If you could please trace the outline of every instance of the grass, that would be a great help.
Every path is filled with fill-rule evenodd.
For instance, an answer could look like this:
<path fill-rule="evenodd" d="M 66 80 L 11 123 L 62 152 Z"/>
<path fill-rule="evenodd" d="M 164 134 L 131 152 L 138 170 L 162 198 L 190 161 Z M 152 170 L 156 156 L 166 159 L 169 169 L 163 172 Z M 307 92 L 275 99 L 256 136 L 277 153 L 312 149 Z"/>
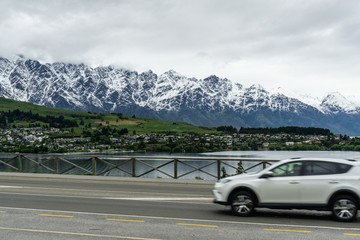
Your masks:
<path fill-rule="evenodd" d="M 118 115 L 112 114 L 103 114 L 62 110 L 62 109 L 49 108 L 29 103 L 16 101 L 4 98 L 0 98 L 0 111 L 6 111 L 19 109 L 20 111 L 27 112 L 31 110 L 33 114 L 39 113 L 37 114 L 44 116 L 49 115 L 57 117 L 59 116 L 63 116 L 67 119 L 78 121 L 79 126 L 73 129 L 75 135 L 79 135 L 82 133 L 82 129 L 86 129 L 89 124 L 93 127 L 99 127 L 100 125 L 120 129 L 127 128 L 130 134 L 136 133 L 137 134 L 164 134 L 162 133 L 171 134 L 185 134 L 190 133 L 203 134 L 207 133 L 210 134 L 219 133 L 213 128 L 202 128 L 183 122 L 169 122 L 153 119 L 126 116 L 124 115 L 120 119 Z M 18 121 L 14 123 L 16 127 L 28 127 L 30 122 Z M 31 124 L 39 123 L 41 126 L 45 123 L 39 122 L 32 122 Z M 80 125 L 81 119 L 84 123 L 84 125 Z"/>

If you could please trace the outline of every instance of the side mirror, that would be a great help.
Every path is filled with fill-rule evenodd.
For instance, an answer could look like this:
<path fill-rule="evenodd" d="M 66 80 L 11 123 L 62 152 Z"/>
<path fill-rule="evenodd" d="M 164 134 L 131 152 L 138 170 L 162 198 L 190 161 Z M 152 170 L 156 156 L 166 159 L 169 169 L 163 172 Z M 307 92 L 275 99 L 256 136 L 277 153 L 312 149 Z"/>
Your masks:
<path fill-rule="evenodd" d="M 262 178 L 266 178 L 273 177 L 273 172 L 271 171 L 269 171 L 265 173 L 261 176 L 259 177 Z"/>

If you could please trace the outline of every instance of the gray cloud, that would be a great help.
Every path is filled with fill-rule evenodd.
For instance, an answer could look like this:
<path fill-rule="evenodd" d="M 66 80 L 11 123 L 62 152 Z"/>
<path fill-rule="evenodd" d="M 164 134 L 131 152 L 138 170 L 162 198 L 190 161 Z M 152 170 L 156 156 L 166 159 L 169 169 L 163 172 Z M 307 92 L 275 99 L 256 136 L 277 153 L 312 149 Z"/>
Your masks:
<path fill-rule="evenodd" d="M 360 87 L 358 79 L 360 70 L 356 63 L 360 60 L 359 47 L 360 39 L 359 16 L 360 2 L 356 0 L 341 1 L 337 0 L 290 1 L 278 0 L 242 0 L 238 1 L 200 0 L 152 0 L 148 1 L 130 0 L 101 0 L 17 1 L 1 0 L 0 5 L 0 28 L 1 34 L 0 55 L 9 56 L 20 53 L 44 61 L 54 61 L 83 62 L 94 66 L 111 64 L 135 69 L 140 71 L 151 69 L 159 73 L 174 69 L 187 76 L 204 77 L 211 74 L 216 74 L 246 84 L 259 83 L 267 87 L 283 87 L 319 95 L 329 91 L 339 90 L 347 94 L 357 94 L 355 86 Z"/>

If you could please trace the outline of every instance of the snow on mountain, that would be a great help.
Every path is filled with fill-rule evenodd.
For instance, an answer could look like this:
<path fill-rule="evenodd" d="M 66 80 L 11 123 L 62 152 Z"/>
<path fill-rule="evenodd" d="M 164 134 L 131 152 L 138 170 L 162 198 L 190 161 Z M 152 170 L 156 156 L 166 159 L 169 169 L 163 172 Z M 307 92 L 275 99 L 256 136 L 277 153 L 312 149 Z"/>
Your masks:
<path fill-rule="evenodd" d="M 347 96 L 346 98 L 351 102 L 355 104 L 356 106 L 360 106 L 360 96 Z"/>
<path fill-rule="evenodd" d="M 360 112 L 360 105 L 347 99 L 341 94 L 337 92 L 332 92 L 334 93 L 329 93 L 323 100 L 321 104 L 322 110 L 326 113 L 334 113 L 345 112 L 349 114 L 358 113 Z"/>
<path fill-rule="evenodd" d="M 0 58 L 0 96 L 17 100 L 24 101 L 46 106 L 73 110 L 107 112 L 124 112 L 136 111 L 141 114 L 165 118 L 173 120 L 184 120 L 200 124 L 211 125 L 212 117 L 208 113 L 220 114 L 218 119 L 226 124 L 253 125 L 252 121 L 261 126 L 268 124 L 272 126 L 279 124 L 321 125 L 316 118 L 327 118 L 326 116 L 343 114 L 352 115 L 360 114 L 360 98 L 347 98 L 338 93 L 332 93 L 321 99 L 305 96 L 281 88 L 273 89 L 269 91 L 260 85 L 253 85 L 247 87 L 229 80 L 212 75 L 204 79 L 189 78 L 173 70 L 157 75 L 150 70 L 142 73 L 126 69 L 109 66 L 92 68 L 82 64 L 55 63 L 45 64 L 20 56 L 13 59 Z M 227 113 L 225 118 L 221 114 Z"/>
<path fill-rule="evenodd" d="M 322 100 L 319 98 L 314 97 L 310 95 L 303 95 L 293 91 L 287 89 L 281 88 L 283 87 L 279 87 L 275 89 L 271 89 L 270 92 L 274 95 L 278 94 L 287 96 L 287 97 L 291 98 L 296 99 L 304 103 L 313 107 L 314 107 L 320 111 L 322 111 L 321 104 Z"/>
<path fill-rule="evenodd" d="M 10 60 L 0 57 L 0 66 L 1 96 L 23 101 L 31 102 L 47 106 L 80 109 L 86 109 L 88 104 L 105 112 L 114 110 L 118 107 L 131 104 L 152 109 L 156 111 L 178 111 L 182 108 L 217 110 L 231 109 L 235 111 L 248 112 L 255 111 L 262 108 L 267 108 L 273 111 L 290 111 L 297 112 L 299 107 L 311 106 L 326 114 L 337 113 L 343 111 L 347 113 L 359 113 L 360 100 L 356 102 L 347 99 L 339 93 L 331 93 L 322 100 L 302 95 L 280 88 L 267 91 L 260 85 L 255 85 L 245 88 L 240 84 L 234 83 L 227 79 L 222 79 L 214 75 L 204 79 L 188 78 L 173 70 L 164 73 L 159 76 L 150 71 L 139 74 L 133 71 L 111 67 L 98 67 L 94 69 L 82 64 L 68 64 L 64 63 L 42 64 L 36 60 L 26 59 L 20 56 Z"/>
<path fill-rule="evenodd" d="M 360 112 L 360 98 L 354 96 L 350 97 L 346 97 L 339 93 L 338 92 L 330 93 L 323 98 L 322 99 L 314 97 L 310 95 L 302 95 L 289 90 L 286 90 L 280 87 L 279 88 L 270 90 L 272 94 L 282 94 L 291 98 L 297 99 L 302 102 L 313 107 L 326 114 L 336 114 L 342 112 L 349 114 L 356 114 Z"/>

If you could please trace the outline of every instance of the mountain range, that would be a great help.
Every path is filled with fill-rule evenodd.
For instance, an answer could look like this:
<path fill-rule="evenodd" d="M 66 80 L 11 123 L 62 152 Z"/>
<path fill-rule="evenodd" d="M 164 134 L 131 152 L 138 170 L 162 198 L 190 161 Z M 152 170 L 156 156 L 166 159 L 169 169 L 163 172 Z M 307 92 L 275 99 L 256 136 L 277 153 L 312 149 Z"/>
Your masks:
<path fill-rule="evenodd" d="M 336 133 L 360 136 L 360 99 L 346 97 L 337 92 L 329 94 L 322 99 L 303 96 L 280 88 L 266 91 L 261 85 L 254 85 L 247 87 L 229 80 L 212 75 L 204 79 L 188 78 L 172 70 L 159 75 L 151 71 L 140 73 L 126 69 L 110 66 L 93 68 L 83 64 L 59 63 L 41 63 L 35 60 L 18 56 L 11 59 L 0 57 L 0 96 L 19 101 L 23 101 L 49 107 L 78 111 L 85 111 L 109 113 L 113 112 L 172 121 L 183 121 L 200 126 L 212 126 L 230 125 L 237 127 L 264 127 L 297 126 L 327 128 Z"/>

